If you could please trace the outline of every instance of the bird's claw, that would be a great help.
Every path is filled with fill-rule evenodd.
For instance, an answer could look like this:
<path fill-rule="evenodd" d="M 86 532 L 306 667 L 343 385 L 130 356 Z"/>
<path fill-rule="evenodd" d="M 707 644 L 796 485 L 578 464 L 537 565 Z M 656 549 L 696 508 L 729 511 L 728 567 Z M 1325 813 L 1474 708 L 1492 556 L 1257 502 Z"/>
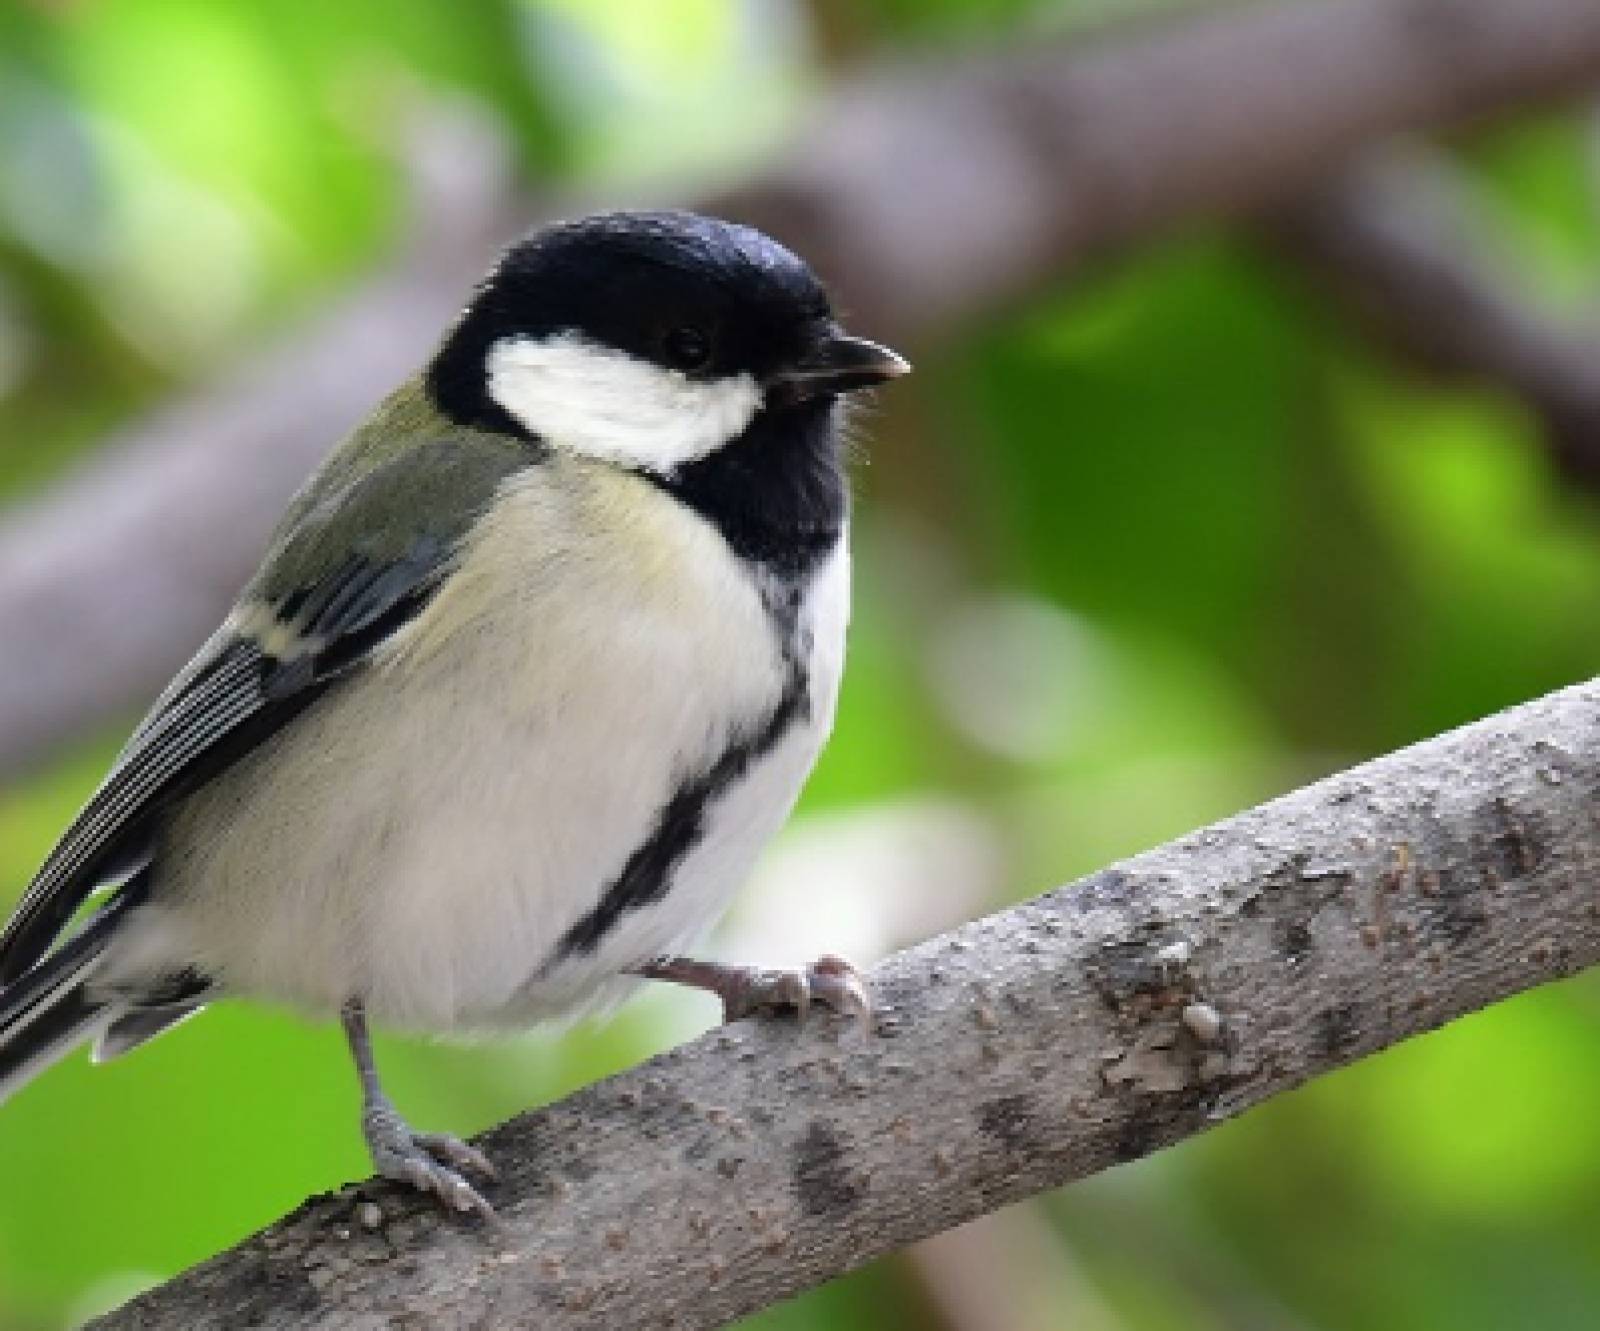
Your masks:
<path fill-rule="evenodd" d="M 851 963 L 837 956 L 825 955 L 806 968 L 740 969 L 733 971 L 721 991 L 726 1023 L 762 1012 L 791 1009 L 803 1020 L 814 1001 L 865 1026 L 871 1022 L 872 1008 L 870 993 L 863 976 Z"/>
<path fill-rule="evenodd" d="M 498 1171 L 488 1157 L 474 1146 L 451 1135 L 439 1133 L 414 1133 L 414 1140 L 430 1155 L 458 1169 L 474 1173 L 488 1180 L 498 1180 Z"/>
<path fill-rule="evenodd" d="M 444 1205 L 462 1214 L 475 1213 L 488 1221 L 496 1218 L 493 1208 L 462 1174 L 471 1172 L 492 1180 L 498 1175 L 489 1159 L 473 1146 L 447 1134 L 414 1132 L 390 1107 L 381 1104 L 369 1110 L 363 1120 L 363 1130 L 376 1171 L 383 1177 L 405 1184 L 439 1199 Z"/>
<path fill-rule="evenodd" d="M 871 993 L 864 976 L 846 959 L 833 955 L 823 955 L 807 969 L 811 998 L 866 1028 L 871 1025 L 874 1009 Z"/>

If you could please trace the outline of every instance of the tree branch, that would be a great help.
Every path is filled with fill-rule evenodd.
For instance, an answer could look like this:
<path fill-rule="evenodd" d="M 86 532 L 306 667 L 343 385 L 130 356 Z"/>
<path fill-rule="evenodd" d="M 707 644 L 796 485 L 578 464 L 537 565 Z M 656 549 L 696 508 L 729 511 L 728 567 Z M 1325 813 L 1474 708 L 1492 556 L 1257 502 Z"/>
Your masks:
<path fill-rule="evenodd" d="M 791 241 L 837 283 L 858 319 L 893 339 L 927 338 L 1037 291 L 1043 280 L 1202 218 L 1235 217 L 1291 196 L 1387 135 L 1448 127 L 1592 88 L 1600 77 L 1600 10 L 1586 0 L 1340 0 L 1243 6 L 1117 41 L 1063 43 L 971 60 L 960 66 L 880 72 L 835 92 L 821 117 L 777 170 L 711 202 L 720 210 L 754 221 Z"/>
<path fill-rule="evenodd" d="M 1578 483 L 1600 489 L 1600 328 L 1569 323 L 1536 307 L 1496 254 L 1460 181 L 1444 162 L 1416 152 L 1375 160 L 1319 184 L 1261 218 L 1266 235 L 1279 247 L 1306 266 L 1324 289 L 1397 349 L 1428 371 L 1489 384 L 1512 393 L 1536 415 L 1556 462 Z"/>
<path fill-rule="evenodd" d="M 763 223 L 817 261 L 864 328 L 919 343 L 1036 289 L 1070 267 L 1200 218 L 1236 215 L 1294 193 L 1374 139 L 1399 131 L 1431 129 L 1582 89 L 1600 79 L 1600 6 L 1577 0 L 1316 0 L 1245 8 L 1131 39 L 1002 53 L 969 64 L 875 74 L 839 91 L 818 123 L 773 172 L 703 205 Z M 519 211 L 495 181 L 443 193 L 457 205 L 441 239 L 255 364 L 116 441 L 54 496 L 0 524 L 0 623 L 7 625 L 0 674 L 0 779 L 17 772 L 65 739 L 108 723 L 147 700 L 226 609 L 294 484 L 367 406 L 414 365 Z"/>
<path fill-rule="evenodd" d="M 504 1167 L 499 1234 L 451 1221 L 388 1189 L 317 1199 L 265 1233 L 103 1320 L 100 1327 L 629 1326 L 711 1328 L 991 1209 L 1173 1143 L 1318 1075 L 1505 996 L 1600 961 L 1600 684 L 1589 682 L 1341 774 L 890 958 L 873 977 L 887 1011 L 875 1034 L 853 1033 L 836 1021 L 745 1023 L 719 1031 L 492 1131 L 483 1143 Z"/>
<path fill-rule="evenodd" d="M 396 266 L 332 306 L 283 342 L 112 440 L 54 492 L 0 518 L 0 779 L 25 769 L 71 737 L 92 732 L 151 700 L 184 659 L 208 636 L 259 560 L 270 530 L 290 496 L 329 449 L 424 358 L 495 250 L 514 230 L 513 216 L 531 211 L 514 199 L 498 143 L 469 121 L 436 111 L 407 138 L 407 163 L 415 186 L 414 224 Z"/>

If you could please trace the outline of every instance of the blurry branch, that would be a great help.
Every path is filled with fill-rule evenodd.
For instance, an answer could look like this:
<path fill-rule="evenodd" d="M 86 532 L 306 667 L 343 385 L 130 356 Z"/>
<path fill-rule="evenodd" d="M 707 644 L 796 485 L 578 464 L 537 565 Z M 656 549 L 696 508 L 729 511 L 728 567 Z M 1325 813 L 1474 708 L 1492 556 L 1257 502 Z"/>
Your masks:
<path fill-rule="evenodd" d="M 871 1036 L 824 1017 L 802 1028 L 779 1020 L 727 1027 L 488 1133 L 484 1143 L 503 1167 L 500 1228 L 486 1232 L 376 1184 L 314 1200 L 268 1231 L 104 1319 L 103 1329 L 342 1326 L 713 1327 L 1015 1200 L 1174 1143 L 1319 1075 L 1501 998 L 1600 961 L 1600 820 L 1600 682 L 1566 690 L 1331 778 L 891 957 L 872 977 L 885 1011 Z"/>
<path fill-rule="evenodd" d="M 1318 185 L 1262 218 L 1266 233 L 1278 246 L 1306 266 L 1335 299 L 1347 306 L 1381 337 L 1430 372 L 1483 382 L 1510 391 L 1536 416 L 1556 461 L 1577 481 L 1600 490 L 1600 326 L 1577 327 L 1539 309 L 1492 248 L 1462 181 L 1441 161 L 1419 152 L 1370 162 Z"/>
<path fill-rule="evenodd" d="M 1201 219 L 1239 216 L 1294 194 L 1375 141 L 1395 133 L 1452 127 L 1516 107 L 1579 93 L 1600 84 L 1600 5 L 1578 0 L 1301 0 L 1227 8 L 1129 37 L 991 53 L 954 66 L 880 71 L 833 91 L 821 117 L 777 169 L 710 203 L 782 235 L 819 265 L 859 321 L 894 340 L 925 339 L 1032 293 L 1069 270 Z"/>
<path fill-rule="evenodd" d="M 1038 1207 L 1012 1206 L 913 1244 L 904 1256 L 928 1303 L 939 1331 L 1008 1331 L 1045 1325 L 1069 1327 L 1076 1331 L 1121 1331 L 1127 1324 L 1108 1307 L 1062 1237 Z"/>
<path fill-rule="evenodd" d="M 909 67 L 867 75 L 835 92 L 819 119 L 772 171 L 701 205 L 762 223 L 818 263 L 859 325 L 892 339 L 922 344 L 1056 280 L 1067 270 L 1198 219 L 1237 215 L 1289 197 L 1372 141 L 1397 132 L 1433 129 L 1579 91 L 1600 82 L 1600 4 L 1578 0 L 1303 0 L 1224 11 L 1128 39 L 997 52 L 946 67 Z M 452 179 L 429 193 L 449 204 L 442 219 L 385 274 L 267 354 L 112 443 L 54 495 L 0 522 L 0 779 L 146 701 L 217 620 L 259 554 L 272 521 L 297 480 L 374 401 L 418 362 L 498 243 L 533 217 L 513 202 L 502 174 L 469 169 L 482 154 L 454 150 L 433 154 Z"/>
<path fill-rule="evenodd" d="M 515 205 L 499 142 L 479 127 L 441 111 L 411 135 L 409 160 L 417 200 L 408 244 L 392 268 L 250 362 L 111 441 L 54 493 L 0 518 L 0 780 L 152 698 L 179 663 L 208 636 L 261 555 L 269 530 L 288 498 L 330 447 L 423 358 L 510 227 Z"/>

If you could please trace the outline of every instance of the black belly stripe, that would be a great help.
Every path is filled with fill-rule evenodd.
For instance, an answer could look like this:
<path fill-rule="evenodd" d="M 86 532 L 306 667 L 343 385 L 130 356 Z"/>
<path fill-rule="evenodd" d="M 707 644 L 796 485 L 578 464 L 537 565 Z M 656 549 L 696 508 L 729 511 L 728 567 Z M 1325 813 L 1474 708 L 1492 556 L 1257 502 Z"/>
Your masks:
<path fill-rule="evenodd" d="M 625 915 L 665 898 L 670 888 L 675 870 L 704 834 L 706 816 L 713 803 L 747 772 L 751 765 L 772 750 L 798 719 L 809 713 L 809 692 L 804 674 L 792 668 L 785 692 L 765 722 L 746 734 L 737 736 L 705 772 L 684 782 L 663 806 L 650 833 L 629 858 L 623 869 L 606 889 L 597 905 L 566 930 L 545 970 L 569 958 L 592 952 Z"/>

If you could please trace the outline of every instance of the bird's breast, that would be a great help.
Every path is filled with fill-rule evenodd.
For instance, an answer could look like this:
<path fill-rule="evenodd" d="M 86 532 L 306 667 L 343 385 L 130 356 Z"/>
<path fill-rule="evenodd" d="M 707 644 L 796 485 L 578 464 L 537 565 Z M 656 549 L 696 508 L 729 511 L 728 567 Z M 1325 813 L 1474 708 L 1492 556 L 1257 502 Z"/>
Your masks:
<path fill-rule="evenodd" d="M 654 487 L 608 468 L 541 465 L 511 485 L 466 541 L 457 570 L 420 617 L 360 676 L 333 693 L 275 741 L 274 761 L 249 760 L 199 795 L 180 821 L 193 839 L 171 901 L 181 902 L 197 948 L 229 986 L 325 1009 L 360 991 L 380 1020 L 428 1030 L 506 1024 L 559 1013 L 585 1001 L 621 969 L 685 939 L 715 916 L 787 814 L 831 724 L 847 611 L 847 556 L 843 547 L 801 588 L 794 615 L 774 615 L 774 591 L 707 524 Z"/>

